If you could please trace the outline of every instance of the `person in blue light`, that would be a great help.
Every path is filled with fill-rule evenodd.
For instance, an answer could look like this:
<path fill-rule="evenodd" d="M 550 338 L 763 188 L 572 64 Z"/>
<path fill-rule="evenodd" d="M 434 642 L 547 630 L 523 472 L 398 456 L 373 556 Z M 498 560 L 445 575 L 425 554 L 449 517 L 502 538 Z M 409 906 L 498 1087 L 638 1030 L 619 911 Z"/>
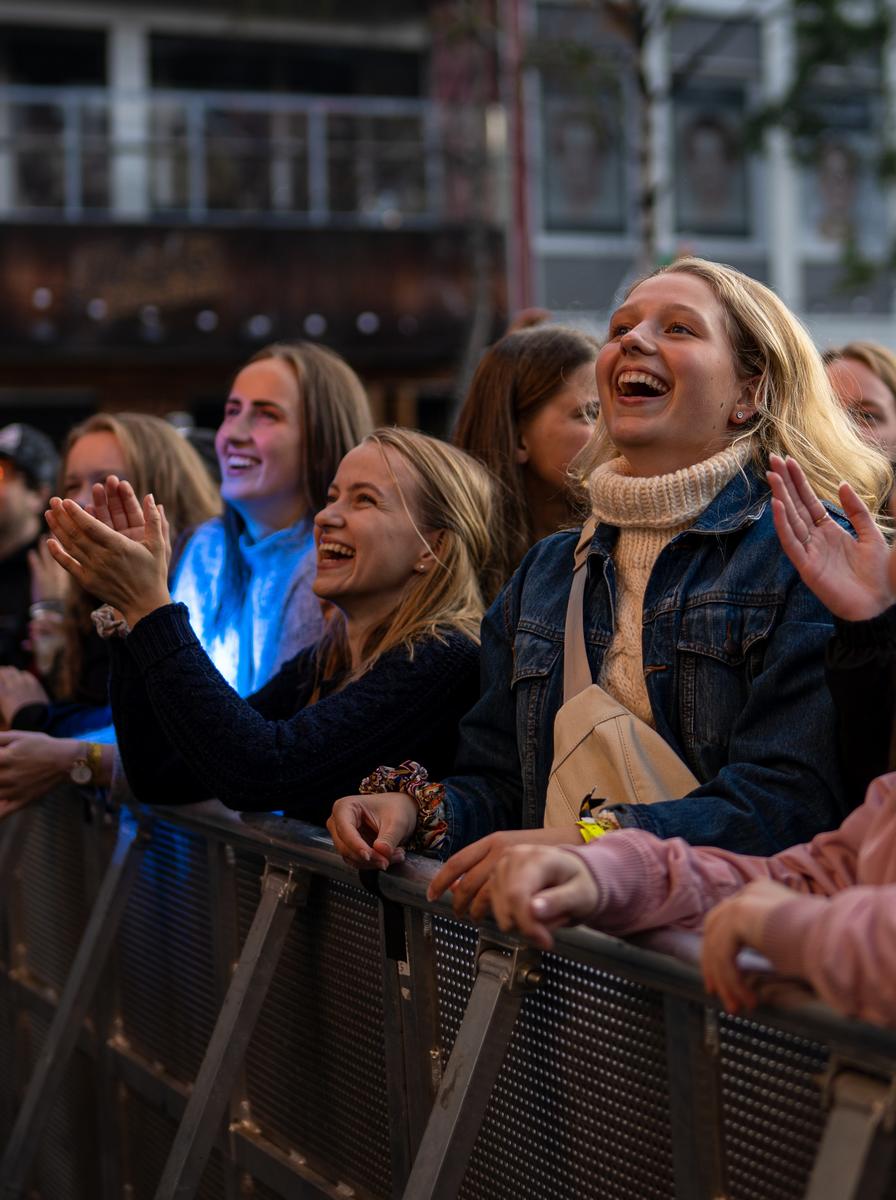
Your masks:
<path fill-rule="evenodd" d="M 233 380 L 216 440 L 225 512 L 194 531 L 177 564 L 171 591 L 175 600 L 187 604 L 194 631 L 225 679 L 244 697 L 259 688 L 300 648 L 316 642 L 323 632 L 321 605 L 311 590 L 316 561 L 312 532 L 312 516 L 324 503 L 327 488 L 341 458 L 371 430 L 370 412 L 363 386 L 351 368 L 335 353 L 310 343 L 274 344 L 258 352 Z"/>
<path fill-rule="evenodd" d="M 317 570 L 312 589 L 336 610 L 321 641 L 289 660 L 262 690 L 245 701 L 230 687 L 199 644 L 183 604 L 172 603 L 166 580 L 168 553 L 163 518 L 150 495 L 139 506 L 132 489 L 113 480 L 95 490 L 96 519 L 68 500 L 51 500 L 51 553 L 78 581 L 118 609 L 130 630 L 111 639 L 111 699 L 121 761 L 134 794 L 143 802 L 187 803 L 215 796 L 238 810 L 273 811 L 322 822 L 335 801 L 390 754 L 428 763 L 433 771 L 448 771 L 455 755 L 459 720 L 478 694 L 478 631 L 483 605 L 478 578 L 491 550 L 494 486 L 486 470 L 463 452 L 422 434 L 387 428 L 373 434 L 342 459 L 314 525 Z"/>

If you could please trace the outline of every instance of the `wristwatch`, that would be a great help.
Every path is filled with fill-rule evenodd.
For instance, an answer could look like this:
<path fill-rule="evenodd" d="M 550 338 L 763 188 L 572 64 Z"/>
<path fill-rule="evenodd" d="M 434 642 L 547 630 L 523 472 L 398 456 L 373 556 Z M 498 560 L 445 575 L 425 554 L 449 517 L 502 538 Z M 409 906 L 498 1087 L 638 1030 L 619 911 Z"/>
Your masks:
<path fill-rule="evenodd" d="M 95 783 L 98 777 L 102 754 L 102 748 L 100 744 L 94 743 L 81 743 L 81 753 L 74 760 L 69 771 L 69 779 L 78 786 L 85 786 Z"/>

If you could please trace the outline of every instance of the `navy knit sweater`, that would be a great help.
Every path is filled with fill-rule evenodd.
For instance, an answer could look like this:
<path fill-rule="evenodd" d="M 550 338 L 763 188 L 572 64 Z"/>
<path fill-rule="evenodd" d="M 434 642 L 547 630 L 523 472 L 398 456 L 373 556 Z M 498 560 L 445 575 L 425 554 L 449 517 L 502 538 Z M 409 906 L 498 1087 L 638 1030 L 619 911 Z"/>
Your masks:
<path fill-rule="evenodd" d="M 290 816 L 323 824 L 337 797 L 356 793 L 361 779 L 380 763 L 396 766 L 407 757 L 423 763 L 434 780 L 450 773 L 456 748 L 458 721 L 478 697 L 478 647 L 459 632 L 447 633 L 444 643 L 432 637 L 417 643 L 412 660 L 403 649 L 386 653 L 366 675 L 307 707 L 315 682 L 314 650 L 308 647 L 284 665 L 262 690 L 244 700 L 226 683 L 198 642 L 184 605 L 172 603 L 141 619 L 125 640 L 113 639 L 110 696 L 122 762 L 132 791 L 142 802 L 168 805 L 190 803 L 213 797 L 240 811 L 284 810 Z"/>

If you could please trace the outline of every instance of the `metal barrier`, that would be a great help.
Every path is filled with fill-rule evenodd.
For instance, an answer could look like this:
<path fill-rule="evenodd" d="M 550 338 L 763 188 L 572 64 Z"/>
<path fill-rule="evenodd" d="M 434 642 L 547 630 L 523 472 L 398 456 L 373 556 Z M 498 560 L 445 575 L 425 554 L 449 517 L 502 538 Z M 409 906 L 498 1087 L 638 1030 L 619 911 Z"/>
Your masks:
<path fill-rule="evenodd" d="M 604 1198 L 611 1200 L 795 1200 L 876 1200 L 893 1194 L 895 1034 L 838 1016 L 786 991 L 747 1020 L 725 1016 L 704 996 L 694 964 L 667 954 L 668 938 L 635 945 L 578 928 L 561 933 L 555 953 L 541 956 L 492 930 L 481 934 L 424 898 L 433 864 L 418 859 L 385 876 L 359 877 L 342 863 L 321 831 L 280 818 L 239 816 L 216 805 L 111 813 L 60 792 L 6 821 L 0 834 L 0 955 L 0 1129 L 5 1147 L 0 1173 L 0 1196 L 68 1200 L 275 1197 Z M 692 954 L 693 938 L 672 947 Z"/>

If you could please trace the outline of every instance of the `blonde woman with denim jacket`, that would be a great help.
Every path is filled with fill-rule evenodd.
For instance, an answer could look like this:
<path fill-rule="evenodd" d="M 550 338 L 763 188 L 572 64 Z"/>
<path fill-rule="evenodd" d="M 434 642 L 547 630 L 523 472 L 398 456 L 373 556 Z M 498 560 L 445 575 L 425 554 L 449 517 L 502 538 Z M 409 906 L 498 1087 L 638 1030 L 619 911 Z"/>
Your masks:
<path fill-rule="evenodd" d="M 593 680 L 657 732 L 691 770 L 698 786 L 656 804 L 613 806 L 601 814 L 607 827 L 633 827 L 744 852 L 767 855 L 839 823 L 847 803 L 836 760 L 833 706 L 824 683 L 823 648 L 831 633 L 831 615 L 803 584 L 776 541 L 765 475 L 770 454 L 798 452 L 815 490 L 835 513 L 840 480 L 846 476 L 874 511 L 890 484 L 884 457 L 862 443 L 832 395 L 820 357 L 797 320 L 767 288 L 732 269 L 697 259 L 682 259 L 633 286 L 614 314 L 596 367 L 601 416 L 581 462 L 597 524 L 589 546 L 584 608 L 587 652 Z M 556 535 L 535 546 L 483 622 L 482 698 L 464 720 L 455 773 L 444 782 L 441 816 L 447 832 L 438 851 L 451 857 L 432 884 L 433 897 L 451 887 L 456 911 L 487 912 L 489 880 L 497 858 L 514 841 L 574 844 L 582 839 L 577 825 L 542 829 L 555 717 L 562 703 L 563 629 L 578 533 Z M 354 797 L 338 801 L 329 827 L 348 860 L 384 867 L 419 824 L 420 812 L 407 795 L 389 792 L 366 806 L 364 821 L 380 823 L 371 847 L 358 834 Z"/>

